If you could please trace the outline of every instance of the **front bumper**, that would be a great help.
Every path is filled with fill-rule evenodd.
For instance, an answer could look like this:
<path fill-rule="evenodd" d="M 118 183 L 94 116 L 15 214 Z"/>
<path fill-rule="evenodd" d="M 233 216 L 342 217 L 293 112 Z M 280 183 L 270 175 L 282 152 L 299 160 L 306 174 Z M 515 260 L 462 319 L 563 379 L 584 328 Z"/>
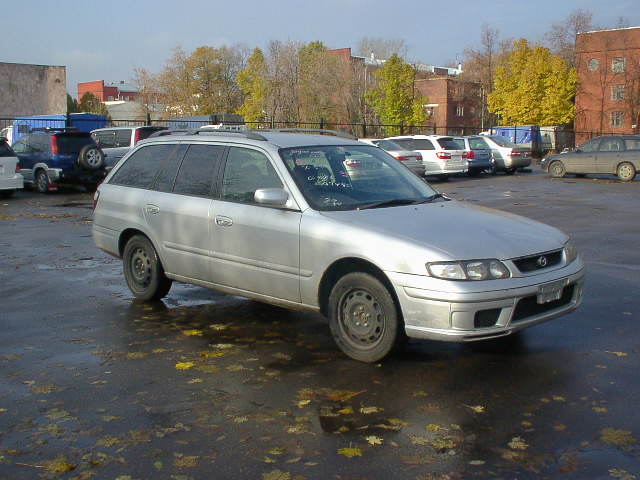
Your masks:
<path fill-rule="evenodd" d="M 422 288 L 405 284 L 395 288 L 402 308 L 407 336 L 414 338 L 456 342 L 467 342 L 505 336 L 522 329 L 547 321 L 575 310 L 581 302 L 585 275 L 584 263 L 579 259 L 567 266 L 545 274 L 515 279 L 513 288 L 499 289 L 488 289 L 484 291 L 455 292 Z M 558 291 L 558 298 L 538 303 L 538 299 L 542 297 L 541 288 L 551 285 Z M 402 275 L 391 275 L 393 283 L 405 280 Z M 479 288 L 479 285 L 469 285 L 470 288 Z M 467 284 L 485 282 L 463 282 Z M 558 290 L 558 284 L 563 287 Z M 445 285 L 450 282 L 443 281 Z"/>

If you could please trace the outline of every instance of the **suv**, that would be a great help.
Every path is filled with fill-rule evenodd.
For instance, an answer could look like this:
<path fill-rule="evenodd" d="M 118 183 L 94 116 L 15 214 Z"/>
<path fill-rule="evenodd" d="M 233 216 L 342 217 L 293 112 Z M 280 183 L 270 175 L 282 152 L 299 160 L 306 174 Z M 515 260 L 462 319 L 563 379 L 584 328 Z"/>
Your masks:
<path fill-rule="evenodd" d="M 0 137 L 0 198 L 8 198 L 12 196 L 17 189 L 22 189 L 24 184 L 24 180 L 22 176 L 19 172 L 20 170 L 18 160 L 5 137 Z"/>
<path fill-rule="evenodd" d="M 454 139 L 461 149 L 465 150 L 467 154 L 468 167 L 467 172 L 469 176 L 477 176 L 483 172 L 487 171 L 495 173 L 495 166 L 492 157 L 492 150 L 480 136 L 467 136 L 465 137 L 454 137 Z"/>
<path fill-rule="evenodd" d="M 345 354 L 360 361 L 377 362 L 389 354 L 408 337 L 459 342 L 497 338 L 574 310 L 582 299 L 584 264 L 568 237 L 556 229 L 537 222 L 446 198 L 381 149 L 343 136 L 262 130 L 229 132 L 196 130 L 187 133 L 167 132 L 143 141 L 117 164 L 96 192 L 92 236 L 97 247 L 123 260 L 124 277 L 134 297 L 150 302 L 166 296 L 175 280 L 286 307 L 320 313 L 328 317 L 332 337 Z M 352 176 L 344 164 L 356 157 L 381 174 Z"/>
<path fill-rule="evenodd" d="M 107 169 L 113 168 L 122 158 L 129 151 L 141 140 L 145 139 L 154 133 L 163 130 L 167 130 L 168 127 L 158 126 L 129 126 L 125 127 L 115 127 L 96 129 L 90 133 L 98 145 L 104 152 Z"/>
<path fill-rule="evenodd" d="M 105 168 L 104 155 L 88 132 L 83 132 L 73 128 L 53 129 L 48 128 L 41 130 L 37 129 L 17 141 L 13 146 L 15 152 L 19 160 L 21 173 L 24 177 L 25 184 L 35 185 L 39 192 L 44 193 L 56 190 L 59 184 L 81 184 L 91 191 L 106 177 L 107 172 Z"/>
<path fill-rule="evenodd" d="M 467 164 L 466 151 L 459 146 L 452 137 L 448 136 L 434 135 L 412 135 L 410 136 L 399 136 L 386 138 L 408 150 L 417 151 L 422 155 L 423 161 L 425 168 L 425 176 L 433 175 L 445 180 L 452 174 L 461 174 L 466 172 L 467 168 Z"/>

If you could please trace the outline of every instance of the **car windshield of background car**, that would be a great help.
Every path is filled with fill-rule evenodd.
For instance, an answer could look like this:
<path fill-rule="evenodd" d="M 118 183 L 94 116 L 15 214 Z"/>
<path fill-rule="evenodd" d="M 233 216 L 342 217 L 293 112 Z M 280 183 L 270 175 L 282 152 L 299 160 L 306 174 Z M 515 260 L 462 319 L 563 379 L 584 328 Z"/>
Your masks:
<path fill-rule="evenodd" d="M 493 137 L 488 137 L 492 140 L 497 144 L 502 147 L 509 147 L 514 148 L 512 147 L 517 147 L 517 145 L 503 137 L 497 136 L 491 136 Z"/>
<path fill-rule="evenodd" d="M 432 196 L 437 193 L 429 186 L 385 151 L 373 146 L 350 146 L 313 146 L 284 149 L 280 152 L 284 162 L 310 205 L 317 210 L 352 210 L 373 203 L 384 203 L 392 201 L 396 204 L 409 203 Z"/>
<path fill-rule="evenodd" d="M 392 141 L 388 140 L 380 140 L 375 142 L 376 145 L 386 151 L 403 151 L 404 149 L 403 147 Z"/>

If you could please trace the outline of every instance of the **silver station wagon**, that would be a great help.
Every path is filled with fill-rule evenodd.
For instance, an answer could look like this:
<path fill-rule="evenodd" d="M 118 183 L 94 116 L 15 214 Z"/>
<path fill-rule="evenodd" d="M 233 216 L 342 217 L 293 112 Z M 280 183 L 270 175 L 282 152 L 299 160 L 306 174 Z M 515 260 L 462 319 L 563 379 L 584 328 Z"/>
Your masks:
<path fill-rule="evenodd" d="M 123 260 L 124 276 L 134 296 L 151 302 L 167 295 L 174 280 L 282 306 L 313 311 L 326 315 L 334 341 L 345 354 L 359 361 L 376 362 L 393 352 L 407 337 L 460 342 L 497 338 L 573 311 L 581 301 L 585 268 L 567 234 L 529 219 L 452 200 L 440 194 L 383 150 L 339 135 L 316 135 L 296 132 L 254 131 L 199 131 L 159 134 L 139 143 L 110 173 L 95 194 L 93 237 L 97 247 Z M 358 159 L 375 171 L 377 175 L 351 176 L 347 166 L 350 159 Z"/>

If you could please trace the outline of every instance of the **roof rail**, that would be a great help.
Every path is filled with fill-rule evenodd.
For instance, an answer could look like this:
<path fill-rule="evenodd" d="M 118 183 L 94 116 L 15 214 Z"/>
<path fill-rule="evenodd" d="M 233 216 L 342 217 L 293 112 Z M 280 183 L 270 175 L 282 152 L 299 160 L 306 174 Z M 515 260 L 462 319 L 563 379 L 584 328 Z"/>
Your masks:
<path fill-rule="evenodd" d="M 358 138 L 348 133 L 339 131 L 326 129 L 300 128 L 283 128 L 281 129 L 270 129 L 264 130 L 265 132 L 284 133 L 301 133 L 310 134 L 331 135 L 339 137 L 344 138 L 355 140 Z"/>
<path fill-rule="evenodd" d="M 254 131 L 248 130 L 231 130 L 215 128 L 208 128 L 193 129 L 165 130 L 157 131 L 147 138 L 176 135 L 196 135 L 205 134 L 208 136 L 220 136 L 239 135 L 249 139 L 261 141 L 268 141 L 265 137 Z"/>

